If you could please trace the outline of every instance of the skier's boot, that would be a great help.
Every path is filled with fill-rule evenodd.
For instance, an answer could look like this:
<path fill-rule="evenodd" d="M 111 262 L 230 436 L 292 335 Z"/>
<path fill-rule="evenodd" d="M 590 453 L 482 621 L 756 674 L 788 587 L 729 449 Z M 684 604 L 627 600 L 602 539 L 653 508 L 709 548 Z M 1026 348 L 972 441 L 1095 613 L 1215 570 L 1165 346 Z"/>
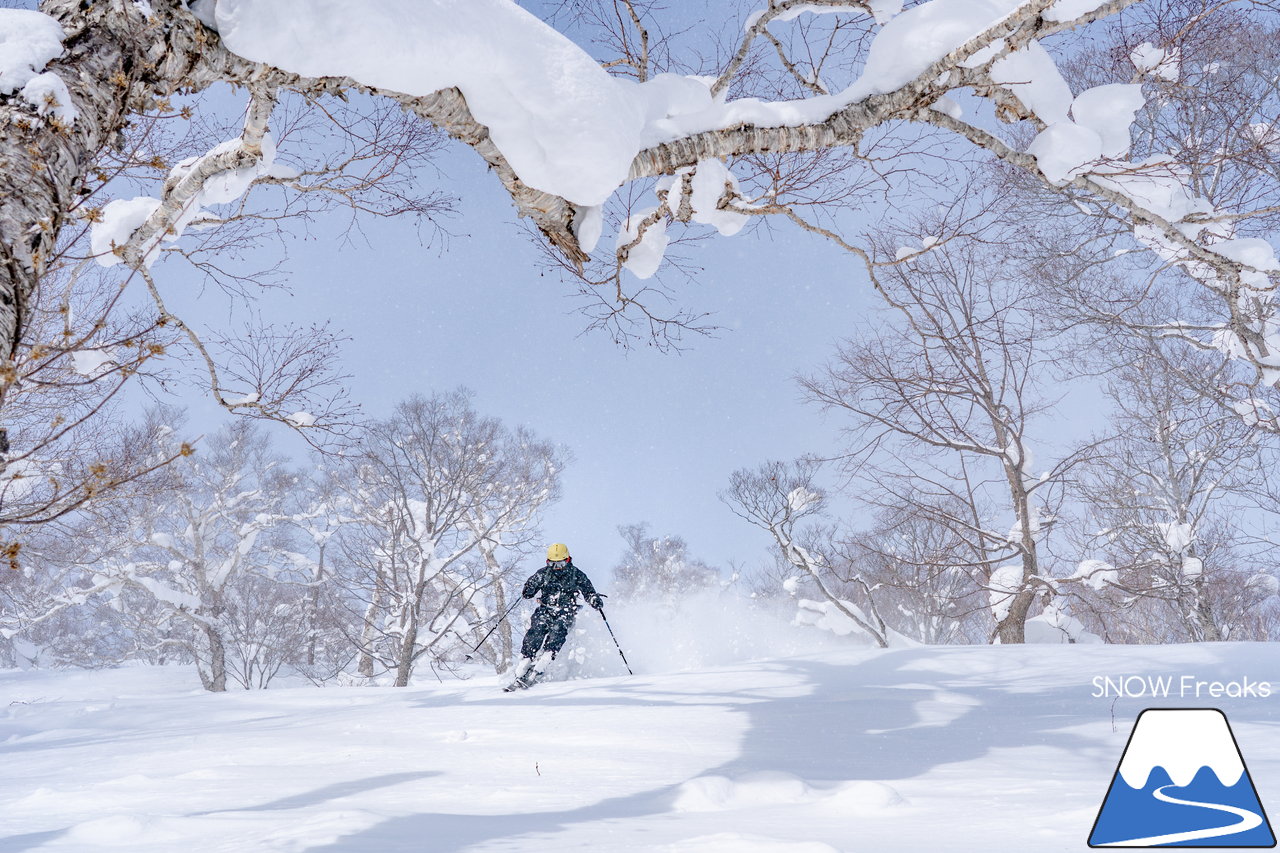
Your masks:
<path fill-rule="evenodd" d="M 519 672 L 512 684 L 505 688 L 503 692 L 510 692 L 520 689 L 526 689 L 541 680 L 544 675 L 546 666 L 555 657 L 554 653 L 544 652 L 536 658 L 525 658 L 519 668 Z"/>
<path fill-rule="evenodd" d="M 532 676 L 535 660 L 532 658 L 524 658 L 518 667 L 516 675 L 512 683 L 503 688 L 504 692 L 511 692 L 518 689 L 526 689 L 529 685 L 526 679 Z"/>

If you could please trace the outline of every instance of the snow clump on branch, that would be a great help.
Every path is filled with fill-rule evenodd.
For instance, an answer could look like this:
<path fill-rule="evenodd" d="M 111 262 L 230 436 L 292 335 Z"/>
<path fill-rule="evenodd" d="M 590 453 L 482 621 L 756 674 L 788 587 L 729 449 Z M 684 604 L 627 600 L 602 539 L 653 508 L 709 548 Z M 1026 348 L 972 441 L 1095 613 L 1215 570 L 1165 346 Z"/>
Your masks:
<path fill-rule="evenodd" d="M 0 94 L 9 95 L 24 88 L 54 59 L 62 55 L 64 32 L 60 24 L 53 18 L 41 12 L 15 9 L 0 9 Z"/>
<path fill-rule="evenodd" d="M 469 0 L 465 2 L 388 0 L 374 4 L 353 4 L 339 0 L 219 0 L 212 13 L 223 42 L 238 55 L 308 77 L 348 77 L 369 86 L 421 97 L 455 86 L 462 91 L 469 108 L 525 183 L 584 206 L 602 204 L 626 179 L 645 117 L 640 103 L 580 47 L 524 9 L 506 0 Z"/>
<path fill-rule="evenodd" d="M 231 203 L 241 198 L 259 178 L 271 175 L 290 176 L 293 170 L 275 166 L 275 143 L 269 133 L 263 133 L 257 156 L 250 157 L 250 164 L 237 168 L 215 169 L 220 160 L 231 160 L 244 151 L 245 143 L 242 137 L 224 141 L 205 154 L 181 161 L 172 168 L 166 180 L 166 188 L 177 187 L 184 179 L 205 169 L 214 169 L 209 176 L 200 179 L 198 187 L 181 205 L 166 229 L 160 229 L 139 248 L 139 253 L 147 267 L 157 259 L 162 242 L 174 242 L 191 226 L 215 218 L 204 209 L 208 205 Z M 122 249 L 166 202 L 151 196 L 140 196 L 129 200 L 116 199 L 103 206 L 100 219 L 91 226 L 91 249 L 99 264 L 108 268 L 124 261 Z"/>

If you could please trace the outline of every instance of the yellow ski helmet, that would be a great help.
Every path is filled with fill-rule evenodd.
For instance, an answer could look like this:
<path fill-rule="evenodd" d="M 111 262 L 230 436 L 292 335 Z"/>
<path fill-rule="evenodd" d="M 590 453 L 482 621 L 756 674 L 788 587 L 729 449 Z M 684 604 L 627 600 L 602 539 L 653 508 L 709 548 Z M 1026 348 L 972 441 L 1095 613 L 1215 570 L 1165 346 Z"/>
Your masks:
<path fill-rule="evenodd" d="M 547 551 L 547 561 L 553 561 L 570 560 L 570 553 L 567 545 L 560 543 L 550 545 Z"/>

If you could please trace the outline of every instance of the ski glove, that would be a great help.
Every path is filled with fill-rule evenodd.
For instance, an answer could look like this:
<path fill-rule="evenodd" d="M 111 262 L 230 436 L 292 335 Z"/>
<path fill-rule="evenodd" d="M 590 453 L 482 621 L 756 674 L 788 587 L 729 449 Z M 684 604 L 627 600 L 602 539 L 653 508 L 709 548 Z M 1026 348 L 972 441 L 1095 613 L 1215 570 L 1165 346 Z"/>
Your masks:
<path fill-rule="evenodd" d="M 603 598 L 606 596 L 597 593 L 588 599 L 588 604 L 595 609 L 602 610 L 604 605 Z"/>

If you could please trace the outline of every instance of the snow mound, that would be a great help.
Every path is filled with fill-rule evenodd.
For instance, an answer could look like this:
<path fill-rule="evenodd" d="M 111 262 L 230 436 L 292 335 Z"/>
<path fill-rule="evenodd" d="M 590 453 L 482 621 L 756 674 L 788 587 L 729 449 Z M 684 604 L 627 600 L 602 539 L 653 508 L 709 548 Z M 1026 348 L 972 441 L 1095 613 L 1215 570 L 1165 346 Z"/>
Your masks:
<path fill-rule="evenodd" d="M 817 805 L 823 810 L 838 815 L 867 815 L 906 805 L 907 802 L 895 788 L 884 783 L 867 780 L 858 780 L 843 784 L 822 799 Z"/>
<path fill-rule="evenodd" d="M 1097 133 L 1102 143 L 1101 154 L 1108 157 L 1122 157 L 1128 150 L 1131 143 L 1130 129 L 1136 114 L 1146 103 L 1139 84 L 1108 84 L 1094 87 L 1079 94 L 1072 103 L 1071 111 L 1076 123 Z"/>
<path fill-rule="evenodd" d="M 1106 587 L 1108 583 L 1117 583 L 1119 578 L 1119 571 L 1112 565 L 1104 561 L 1093 559 L 1085 559 L 1079 563 L 1076 571 L 1066 579 L 1071 580 L 1079 579 L 1087 585 L 1096 590 L 1100 590 Z"/>
<path fill-rule="evenodd" d="M 718 775 L 703 776 L 690 780 L 679 787 L 674 805 L 675 810 L 685 812 L 701 812 L 743 809 L 800 803 L 812 799 L 814 793 L 803 780 L 789 773 L 766 771 L 743 774 L 736 779 Z"/>
<path fill-rule="evenodd" d="M 1068 121 L 1073 98 L 1071 90 L 1048 52 L 1036 41 L 1032 40 L 1021 50 L 1012 52 L 994 62 L 991 69 L 992 79 L 996 82 L 1008 86 L 1013 93 L 1047 125 Z"/>
<path fill-rule="evenodd" d="M 643 279 L 651 278 L 660 266 L 670 239 L 666 234 L 666 219 L 661 218 L 649 223 L 644 222 L 657 209 L 650 207 L 642 210 L 632 215 L 625 220 L 617 239 L 617 249 L 630 246 L 623 265 L 638 278 Z"/>
<path fill-rule="evenodd" d="M 1175 82 L 1180 78 L 1180 60 L 1178 48 L 1161 49 L 1149 42 L 1145 42 L 1132 50 L 1130 54 L 1131 61 L 1139 72 L 1147 73 L 1159 78 Z"/>
<path fill-rule="evenodd" d="M 913 7 L 893 18 L 880 30 L 870 48 L 863 76 L 839 96 L 847 103 L 863 99 L 866 95 L 889 92 L 905 84 L 925 70 L 931 64 L 1005 18 L 1021 5 L 1020 0 L 933 0 Z"/>
<path fill-rule="evenodd" d="M 842 783 L 833 788 L 815 788 L 793 774 L 774 771 L 757 771 L 732 778 L 721 775 L 700 776 L 679 785 L 673 807 L 677 812 L 711 812 L 755 809 L 779 806 L 812 805 L 825 812 L 844 815 L 850 814 L 863 815 L 875 813 L 902 805 L 905 801 L 896 789 L 883 783 L 863 780 Z"/>
<path fill-rule="evenodd" d="M 867 644 L 872 644 L 876 641 L 856 622 L 847 615 L 841 608 L 857 616 L 868 624 L 875 624 L 873 620 L 854 603 L 841 599 L 838 607 L 834 602 L 799 599 L 794 624 L 798 626 L 807 626 L 830 632 L 840 637 L 850 637 L 857 641 Z M 915 641 L 895 631 L 891 628 L 886 627 L 886 639 L 891 647 L 908 647 L 917 645 Z"/>
<path fill-rule="evenodd" d="M 163 821 L 151 819 L 146 816 L 120 814 L 81 822 L 68 830 L 65 839 L 83 845 L 84 849 L 106 847 L 132 848 L 141 843 L 152 844 L 179 841 L 181 834 L 163 826 Z"/>
<path fill-rule="evenodd" d="M 792 840 L 785 840 L 741 833 L 729 832 L 691 838 L 659 848 L 664 853 L 839 853 L 836 848 L 821 842 L 804 842 Z"/>
<path fill-rule="evenodd" d="M 1011 564 L 999 567 L 992 572 L 988 585 L 989 589 L 988 595 L 993 618 L 998 622 L 1003 620 L 1007 617 L 1015 595 L 1023 588 L 1023 567 L 1016 564 Z"/>
<path fill-rule="evenodd" d="M 1087 170 L 1088 165 L 1101 158 L 1103 143 L 1101 138 L 1094 130 L 1069 121 L 1053 123 L 1038 134 L 1027 149 L 1028 153 L 1036 158 L 1039 169 L 1050 182 L 1056 185 L 1068 181 Z"/>
<path fill-rule="evenodd" d="M 787 502 L 790 509 L 797 514 L 814 505 L 821 502 L 822 498 L 821 494 L 806 489 L 802 486 L 798 486 L 787 495 Z"/>
<path fill-rule="evenodd" d="M 1165 542 L 1171 552 L 1181 552 L 1187 549 L 1197 537 L 1195 531 L 1191 524 L 1175 522 L 1157 523 L 1157 527 L 1161 532 Z"/>
<path fill-rule="evenodd" d="M 1051 605 L 1041 614 L 1026 621 L 1024 639 L 1027 644 L 1069 644 L 1073 643 L 1094 644 L 1103 642 L 1100 636 L 1088 631 L 1079 620 L 1055 606 Z"/>

